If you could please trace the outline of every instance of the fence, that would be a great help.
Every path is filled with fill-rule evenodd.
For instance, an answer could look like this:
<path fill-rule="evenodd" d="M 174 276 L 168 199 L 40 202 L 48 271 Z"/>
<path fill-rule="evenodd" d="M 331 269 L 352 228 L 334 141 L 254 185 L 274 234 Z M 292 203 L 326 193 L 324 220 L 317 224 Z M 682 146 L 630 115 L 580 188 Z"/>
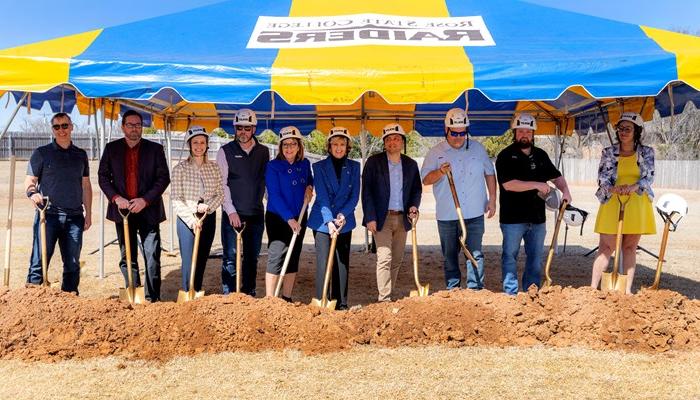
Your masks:
<path fill-rule="evenodd" d="M 655 176 L 654 187 L 696 190 L 700 190 L 700 161 L 696 160 L 656 160 L 655 165 Z M 597 176 L 599 163 L 599 159 L 576 159 L 564 158 L 562 161 L 562 168 L 567 181 L 571 184 L 584 184 L 595 185 L 597 181 Z"/>

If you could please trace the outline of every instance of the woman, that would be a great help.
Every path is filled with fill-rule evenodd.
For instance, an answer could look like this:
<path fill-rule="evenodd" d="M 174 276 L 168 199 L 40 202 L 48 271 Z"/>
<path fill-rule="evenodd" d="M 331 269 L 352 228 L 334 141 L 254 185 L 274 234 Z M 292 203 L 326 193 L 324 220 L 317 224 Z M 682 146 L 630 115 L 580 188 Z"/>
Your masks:
<path fill-rule="evenodd" d="M 292 303 L 291 297 L 298 267 L 300 254 L 307 223 L 306 212 L 301 221 L 297 221 L 305 199 L 310 199 L 313 191 L 313 181 L 310 162 L 304 158 L 304 150 L 301 133 L 295 126 L 287 126 L 280 131 L 280 139 L 277 157 L 268 163 L 265 176 L 268 199 L 265 217 L 265 222 L 268 239 L 268 260 L 266 276 L 266 296 L 273 296 L 275 291 L 284 260 L 294 232 L 298 234 L 283 281 L 282 292 L 282 299 Z"/>
<path fill-rule="evenodd" d="M 209 136 L 204 128 L 196 126 L 188 130 L 186 140 L 189 147 L 189 155 L 187 159 L 182 161 L 172 170 L 172 192 L 173 206 L 177 216 L 177 231 L 181 255 L 182 287 L 184 291 L 188 291 L 194 241 L 194 231 L 196 227 L 201 230 L 196 266 L 194 286 L 195 291 L 201 290 L 206 264 L 214 237 L 216 224 L 216 210 L 221 204 L 224 197 L 221 177 L 219 169 L 216 163 L 207 159 Z M 207 214 L 201 222 L 194 214 Z"/>
<path fill-rule="evenodd" d="M 351 139 L 346 128 L 334 127 L 330 132 L 327 143 L 329 156 L 313 165 L 316 194 L 316 198 L 309 217 L 309 225 L 314 233 L 317 262 L 316 277 L 316 298 L 321 300 L 325 273 L 330 248 L 331 234 L 338 233 L 334 258 L 334 264 L 329 299 L 336 299 L 336 309 L 343 310 L 348 309 L 347 296 L 350 246 L 352 230 L 356 225 L 354 211 L 359 199 L 360 185 L 360 163 L 347 159 L 351 146 Z M 344 222 L 340 231 L 336 228 Z"/>
<path fill-rule="evenodd" d="M 641 136 L 643 129 L 643 120 L 639 114 L 625 111 L 616 125 L 616 134 L 618 143 L 603 150 L 599 168 L 597 197 L 601 204 L 596 219 L 595 232 L 600 234 L 599 250 L 593 265 L 591 287 L 597 288 L 603 272 L 607 268 L 611 255 L 615 248 L 617 228 L 620 208 L 620 200 L 625 203 L 621 249 L 624 272 L 627 276 L 626 294 L 630 294 L 636 266 L 636 249 L 642 234 L 655 234 L 656 229 L 652 203 L 654 194 L 651 188 L 654 177 L 654 149 L 641 144 Z"/>

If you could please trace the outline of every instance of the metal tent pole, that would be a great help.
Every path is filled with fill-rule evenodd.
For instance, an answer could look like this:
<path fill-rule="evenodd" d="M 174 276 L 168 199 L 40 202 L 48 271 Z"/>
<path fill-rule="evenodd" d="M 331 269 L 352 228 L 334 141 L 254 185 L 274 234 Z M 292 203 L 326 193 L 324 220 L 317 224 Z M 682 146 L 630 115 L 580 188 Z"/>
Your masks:
<path fill-rule="evenodd" d="M 13 218 L 13 203 L 15 179 L 15 171 L 16 159 L 13 153 L 10 157 L 10 172 L 9 193 L 8 210 L 7 214 L 6 231 L 5 251 L 4 258 L 4 286 L 9 287 L 11 255 L 12 226 Z"/>
<path fill-rule="evenodd" d="M 9 129 L 10 126 L 17 114 L 22 105 L 22 102 L 27 98 L 28 94 L 29 93 L 25 92 L 21 99 L 18 102 L 7 123 L 3 129 L 0 133 L 0 140 L 6 134 Z M 10 96 L 9 92 L 7 95 Z"/>
<path fill-rule="evenodd" d="M 104 266 L 105 262 L 105 228 L 104 224 L 105 216 L 105 196 L 102 192 L 99 197 L 100 205 L 100 250 L 98 272 L 98 277 L 102 280 L 105 276 L 105 270 Z M 104 101 L 103 99 L 102 112 L 102 134 L 97 136 L 98 146 L 98 160 L 101 160 L 102 154 L 104 150 L 105 140 L 105 130 L 106 126 L 105 115 L 105 108 Z"/>

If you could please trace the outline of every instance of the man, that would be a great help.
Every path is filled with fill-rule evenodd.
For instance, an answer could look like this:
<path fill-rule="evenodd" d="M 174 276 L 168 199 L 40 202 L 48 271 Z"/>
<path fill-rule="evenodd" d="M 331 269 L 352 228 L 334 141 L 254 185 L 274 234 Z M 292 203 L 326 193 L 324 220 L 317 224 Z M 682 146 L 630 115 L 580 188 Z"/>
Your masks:
<path fill-rule="evenodd" d="M 159 224 L 166 219 L 162 196 L 170 182 L 168 166 L 162 145 L 142 138 L 143 119 L 139 113 L 130 109 L 123 114 L 121 128 L 125 137 L 106 144 L 100 163 L 98 174 L 100 187 L 109 201 L 106 219 L 114 221 L 121 252 L 120 267 L 127 286 L 126 251 L 124 241 L 124 223 L 119 210 L 131 212 L 128 217 L 131 248 L 132 272 L 135 286 L 141 286 L 137 256 L 137 232 L 141 240 L 145 267 L 145 296 L 148 301 L 155 302 L 160 300 L 161 272 L 160 258 L 161 254 L 161 242 Z"/>
<path fill-rule="evenodd" d="M 382 138 L 385 150 L 368 158 L 362 176 L 362 203 L 364 215 L 363 224 L 374 236 L 377 247 L 377 269 L 378 301 L 391 301 L 392 293 L 397 284 L 397 278 L 403 258 L 407 232 L 411 227 L 410 219 L 417 216 L 422 194 L 422 187 L 417 163 L 408 156 L 401 154 L 406 142 L 406 135 L 402 127 L 395 122 L 384 126 Z"/>
<path fill-rule="evenodd" d="M 70 117 L 62 112 L 52 116 L 51 123 L 54 139 L 51 143 L 35 149 L 30 159 L 25 180 L 25 192 L 35 207 L 44 207 L 48 203 L 45 214 L 47 265 L 50 263 L 57 240 L 63 262 L 63 277 L 61 287 L 62 291 L 78 293 L 80 274 L 79 262 L 82 245 L 83 232 L 91 227 L 91 211 L 92 189 L 89 177 L 89 164 L 86 152 L 72 144 L 71 136 L 73 127 Z M 33 243 L 27 280 L 31 284 L 41 284 L 43 280 L 42 268 L 39 213 L 37 209 L 33 227 Z"/>
<path fill-rule="evenodd" d="M 552 163 L 545 151 L 534 146 L 534 133 L 537 128 L 536 121 L 531 114 L 523 113 L 514 117 L 511 126 L 514 136 L 514 142 L 498 154 L 496 164 L 500 193 L 500 225 L 503 237 L 502 252 L 502 279 L 504 292 L 514 296 L 518 291 L 517 260 L 520 244 L 523 240 L 526 256 L 525 269 L 522 278 L 522 289 L 526 290 L 533 284 L 539 287 L 541 283 L 541 271 L 543 247 L 546 232 L 545 203 L 543 199 L 553 188 L 546 182 L 551 181 L 563 194 L 563 198 L 571 203 L 571 196 L 565 179 Z"/>
<path fill-rule="evenodd" d="M 243 242 L 241 292 L 252 296 L 256 296 L 257 261 L 260 251 L 264 226 L 264 210 L 262 201 L 265 191 L 265 178 L 266 166 L 270 159 L 269 150 L 266 146 L 259 144 L 255 136 L 257 121 L 255 113 L 249 109 L 240 109 L 234 117 L 235 139 L 219 149 L 216 158 L 223 178 L 224 194 L 221 233 L 223 252 L 222 279 L 223 293 L 228 294 L 236 291 L 236 234 L 233 229 L 239 230 L 245 225 L 242 235 Z"/>
<path fill-rule="evenodd" d="M 456 190 L 466 226 L 466 246 L 478 264 L 474 266 L 468 258 L 466 263 L 467 277 L 467 288 L 478 290 L 484 287 L 484 257 L 482 251 L 482 240 L 484 232 L 484 212 L 489 219 L 494 215 L 496 207 L 496 184 L 493 165 L 481 143 L 469 139 L 469 122 L 465 110 L 454 108 L 447 112 L 444 123 L 445 129 L 445 140 L 430 149 L 424 161 L 421 172 L 424 185 L 434 185 L 433 190 L 436 201 L 436 216 L 442 251 L 444 258 L 446 289 L 460 288 L 462 278 L 459 262 L 461 228 L 447 176 L 448 171 L 452 171 Z"/>

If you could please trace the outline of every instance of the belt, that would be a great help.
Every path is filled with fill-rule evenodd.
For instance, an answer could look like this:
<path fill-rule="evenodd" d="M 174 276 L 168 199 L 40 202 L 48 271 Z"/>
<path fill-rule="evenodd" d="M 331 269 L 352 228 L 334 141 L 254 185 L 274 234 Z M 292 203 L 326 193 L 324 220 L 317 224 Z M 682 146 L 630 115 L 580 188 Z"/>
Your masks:
<path fill-rule="evenodd" d="M 388 214 L 391 215 L 403 215 L 403 211 L 393 210 L 388 210 Z"/>

